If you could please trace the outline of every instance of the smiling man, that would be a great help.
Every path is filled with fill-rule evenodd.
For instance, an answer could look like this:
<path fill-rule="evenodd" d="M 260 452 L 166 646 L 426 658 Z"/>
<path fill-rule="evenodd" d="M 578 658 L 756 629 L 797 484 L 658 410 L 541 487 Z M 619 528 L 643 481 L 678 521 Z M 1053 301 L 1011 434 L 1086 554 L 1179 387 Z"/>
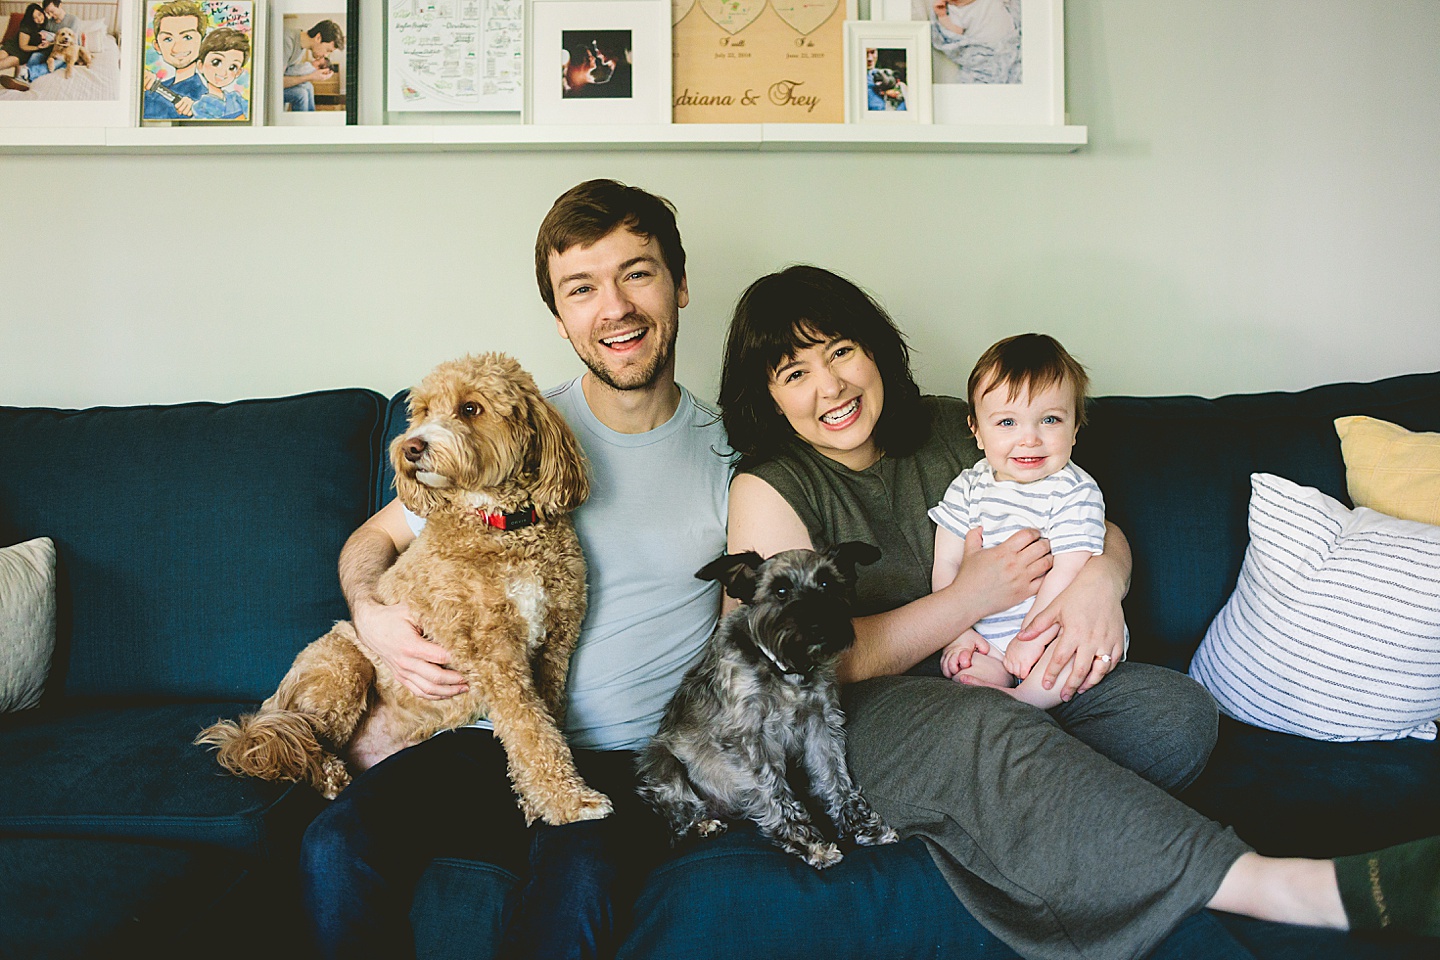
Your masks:
<path fill-rule="evenodd" d="M 454 857 L 495 864 L 523 879 L 501 953 L 510 958 L 610 957 L 625 935 L 630 904 L 649 868 L 669 848 L 664 824 L 635 796 L 635 751 L 653 735 L 674 690 L 711 632 L 720 611 L 720 590 L 692 574 L 724 551 L 729 470 L 725 437 L 715 414 L 675 381 L 675 347 L 680 312 L 688 303 L 685 257 L 672 207 L 660 197 L 610 180 L 581 183 L 558 198 L 540 227 L 534 252 L 539 293 L 587 371 L 546 393 L 577 435 L 590 463 L 592 494 L 573 516 L 586 558 L 589 606 L 571 668 L 565 729 L 581 775 L 616 804 L 611 817 L 557 826 L 525 826 L 508 780 L 503 749 L 488 724 L 451 731 L 387 757 L 357 778 L 307 830 L 301 858 L 305 903 L 322 956 L 409 956 L 413 949 L 408 914 L 415 881 L 433 858 Z M 445 667 L 447 652 L 424 639 L 409 609 L 377 602 L 374 584 L 424 526 L 396 500 L 355 531 L 341 554 L 341 580 L 360 638 L 418 695 L 439 700 L 465 689 L 464 676 Z M 360 766 L 390 749 L 379 735 L 363 748 Z"/>
<path fill-rule="evenodd" d="M 205 81 L 197 74 L 201 44 L 210 26 L 209 16 L 203 4 L 194 0 L 174 0 L 157 6 L 153 18 L 154 45 L 162 60 L 174 69 L 174 76 L 163 81 L 147 68 L 144 75 L 143 119 L 156 120 L 187 118 L 194 116 L 194 104 L 208 93 Z"/>

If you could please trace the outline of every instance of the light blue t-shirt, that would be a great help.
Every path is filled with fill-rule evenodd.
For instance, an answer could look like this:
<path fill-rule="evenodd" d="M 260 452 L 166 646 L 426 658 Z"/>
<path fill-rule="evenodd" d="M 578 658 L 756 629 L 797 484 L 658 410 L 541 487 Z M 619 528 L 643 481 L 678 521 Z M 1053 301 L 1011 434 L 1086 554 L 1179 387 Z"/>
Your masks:
<path fill-rule="evenodd" d="M 588 608 L 570 670 L 566 732 L 572 746 L 589 749 L 640 749 L 656 731 L 669 699 L 713 630 L 722 597 L 717 583 L 695 579 L 694 572 L 725 552 L 728 487 L 731 476 L 726 435 L 717 415 L 682 387 L 678 409 L 666 424 L 642 434 L 621 434 L 605 426 L 591 413 L 578 377 L 545 393 L 573 429 L 590 463 L 591 497 L 572 515 L 587 564 Z M 406 510 L 407 520 L 417 534 L 424 522 Z"/>

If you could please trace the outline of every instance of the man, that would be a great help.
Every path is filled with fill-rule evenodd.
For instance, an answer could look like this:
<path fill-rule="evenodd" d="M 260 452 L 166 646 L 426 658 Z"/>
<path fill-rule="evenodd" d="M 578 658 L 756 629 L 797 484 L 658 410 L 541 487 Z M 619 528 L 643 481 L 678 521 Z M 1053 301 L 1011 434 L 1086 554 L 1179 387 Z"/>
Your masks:
<path fill-rule="evenodd" d="M 302 849 L 302 880 L 307 909 L 322 955 L 407 956 L 413 948 L 407 915 L 414 883 L 431 859 L 446 855 L 495 863 L 524 879 L 502 950 L 507 956 L 531 958 L 607 956 L 619 946 L 631 900 L 649 867 L 668 848 L 664 825 L 634 794 L 634 752 L 656 731 L 666 703 L 713 628 L 721 605 L 719 589 L 692 574 L 724 551 L 729 464 L 719 419 L 676 382 L 674 349 L 680 311 L 688 302 L 684 251 L 669 203 L 643 191 L 603 179 L 581 184 L 560 197 L 542 223 L 536 243 L 536 273 L 541 295 L 587 372 L 547 393 L 574 430 L 591 464 L 592 496 L 573 516 L 588 563 L 589 607 L 571 669 L 566 729 L 581 776 L 615 802 L 615 813 L 603 820 L 526 829 L 507 777 L 504 751 L 489 729 L 469 728 L 446 733 L 383 760 L 352 783 L 308 829 Z M 437 700 L 464 690 L 464 678 L 446 667 L 447 653 L 421 636 L 407 608 L 377 603 L 374 584 L 423 525 L 396 500 L 353 533 L 341 555 L 341 581 L 359 635 L 416 694 Z"/>
<path fill-rule="evenodd" d="M 174 76 L 163 82 L 147 69 L 144 74 L 144 86 L 142 118 L 150 121 L 194 117 L 194 103 L 207 94 L 207 87 L 197 71 L 201 43 L 211 24 L 205 6 L 196 0 L 173 0 L 157 7 L 153 19 L 156 50 L 164 61 L 174 69 Z"/>
<path fill-rule="evenodd" d="M 47 18 L 44 30 L 53 35 L 63 28 L 68 28 L 79 32 L 78 22 L 76 16 L 65 13 L 61 0 L 48 0 L 43 5 L 43 10 Z"/>
<path fill-rule="evenodd" d="M 282 79 L 284 104 L 290 111 L 313 112 L 315 108 L 314 80 L 327 80 L 334 74 L 327 58 L 337 50 L 344 50 L 345 38 L 339 25 L 327 18 L 305 32 L 300 28 L 286 29 L 284 37 L 285 66 Z M 323 62 L 325 66 L 316 68 L 318 62 Z"/>

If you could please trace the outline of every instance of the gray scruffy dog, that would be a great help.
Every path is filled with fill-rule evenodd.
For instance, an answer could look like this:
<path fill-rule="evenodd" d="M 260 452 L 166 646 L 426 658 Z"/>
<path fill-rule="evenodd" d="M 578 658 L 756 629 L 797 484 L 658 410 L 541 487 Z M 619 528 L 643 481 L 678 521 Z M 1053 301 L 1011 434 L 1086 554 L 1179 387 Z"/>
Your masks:
<path fill-rule="evenodd" d="M 810 795 L 821 803 L 842 837 L 851 836 L 862 846 L 893 842 L 899 838 L 868 805 L 853 782 L 846 761 L 846 742 L 836 676 L 838 658 L 854 641 L 850 607 L 855 563 L 874 563 L 880 552 L 871 545 L 851 541 L 824 552 L 789 550 L 764 561 L 754 552 L 723 556 L 696 573 L 697 578 L 719 580 L 743 605 L 721 620 L 700 661 L 684 677 L 655 735 L 637 761 L 642 795 L 669 822 L 677 839 L 693 831 L 706 838 L 725 830 L 725 819 L 752 819 L 766 838 L 820 870 L 839 862 L 843 854 L 816 829 L 790 778 L 798 773 L 808 777 Z"/>

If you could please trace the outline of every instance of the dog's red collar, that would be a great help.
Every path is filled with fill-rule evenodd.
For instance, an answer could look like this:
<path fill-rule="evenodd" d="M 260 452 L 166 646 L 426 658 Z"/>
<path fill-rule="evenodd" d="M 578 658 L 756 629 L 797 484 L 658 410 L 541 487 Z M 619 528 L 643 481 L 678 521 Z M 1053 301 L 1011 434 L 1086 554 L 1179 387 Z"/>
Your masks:
<path fill-rule="evenodd" d="M 533 506 L 507 513 L 495 511 L 486 511 L 477 508 L 475 512 L 478 517 L 489 526 L 504 531 L 518 530 L 538 523 L 541 519 Z"/>

